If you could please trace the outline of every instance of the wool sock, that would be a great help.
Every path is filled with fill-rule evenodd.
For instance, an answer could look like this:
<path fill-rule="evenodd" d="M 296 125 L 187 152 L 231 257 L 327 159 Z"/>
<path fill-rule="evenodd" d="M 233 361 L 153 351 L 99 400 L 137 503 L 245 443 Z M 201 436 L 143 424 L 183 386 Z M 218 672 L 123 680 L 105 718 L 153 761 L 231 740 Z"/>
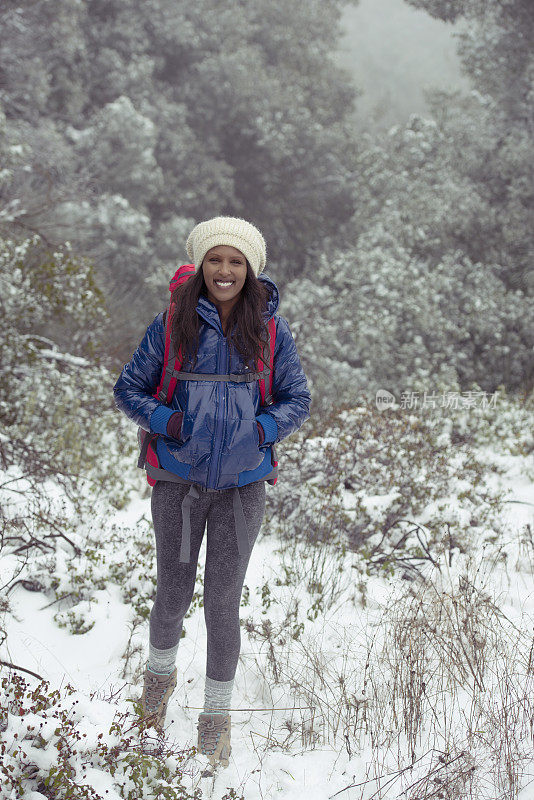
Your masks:
<path fill-rule="evenodd" d="M 149 642 L 149 658 L 147 664 L 150 671 L 159 674 L 170 675 L 174 670 L 178 647 L 178 644 L 174 647 L 167 649 L 158 649 L 154 647 Z"/>
<path fill-rule="evenodd" d="M 234 679 L 227 681 L 217 681 L 206 676 L 205 681 L 205 689 L 204 712 L 217 713 L 229 713 L 228 710 L 231 706 L 231 701 Z"/>

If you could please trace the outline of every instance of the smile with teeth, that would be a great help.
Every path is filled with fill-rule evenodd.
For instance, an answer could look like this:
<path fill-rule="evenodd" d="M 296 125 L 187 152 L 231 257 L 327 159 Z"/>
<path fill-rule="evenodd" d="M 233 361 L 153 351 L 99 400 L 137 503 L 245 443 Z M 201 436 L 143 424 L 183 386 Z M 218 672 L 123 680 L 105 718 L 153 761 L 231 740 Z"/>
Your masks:
<path fill-rule="evenodd" d="M 214 280 L 214 283 L 222 288 L 226 288 L 230 286 L 235 282 L 233 281 L 226 281 Z"/>

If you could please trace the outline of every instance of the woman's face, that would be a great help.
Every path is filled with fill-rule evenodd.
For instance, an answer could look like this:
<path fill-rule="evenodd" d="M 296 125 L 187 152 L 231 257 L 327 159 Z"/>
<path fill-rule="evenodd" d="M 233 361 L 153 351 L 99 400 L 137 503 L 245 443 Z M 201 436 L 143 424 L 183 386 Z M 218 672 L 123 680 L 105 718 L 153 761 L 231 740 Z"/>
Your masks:
<path fill-rule="evenodd" d="M 202 268 L 209 299 L 217 305 L 230 300 L 237 300 L 246 280 L 247 272 L 246 259 L 242 252 L 232 246 L 220 245 L 209 250 L 203 259 Z"/>

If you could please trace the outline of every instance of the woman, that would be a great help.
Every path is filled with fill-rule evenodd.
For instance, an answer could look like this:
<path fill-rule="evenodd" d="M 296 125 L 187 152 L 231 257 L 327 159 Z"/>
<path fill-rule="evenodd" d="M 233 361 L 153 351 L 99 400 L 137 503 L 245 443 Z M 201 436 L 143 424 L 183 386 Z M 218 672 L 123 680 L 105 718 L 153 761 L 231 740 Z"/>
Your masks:
<path fill-rule="evenodd" d="M 116 406 L 145 430 L 157 434 L 157 455 L 163 472 L 153 487 L 151 505 L 157 552 L 157 593 L 150 617 L 149 656 L 144 675 L 142 711 L 161 730 L 164 722 L 167 704 L 177 682 L 176 658 L 183 620 L 193 597 L 198 554 L 207 525 L 207 543 L 204 582 L 204 608 L 207 631 L 207 652 L 204 711 L 198 720 L 198 748 L 213 763 L 227 765 L 230 752 L 230 716 L 231 696 L 240 648 L 239 604 L 250 554 L 265 512 L 265 480 L 274 481 L 272 446 L 298 429 L 309 416 L 310 395 L 288 322 L 276 313 L 280 298 L 274 281 L 262 274 L 266 260 L 266 246 L 261 232 L 247 221 L 232 217 L 218 217 L 198 224 L 189 235 L 186 247 L 196 273 L 173 291 L 172 343 L 175 351 L 184 353 L 180 376 L 169 407 L 153 397 L 161 375 L 164 358 L 165 330 L 162 312 L 155 317 L 129 364 L 125 365 L 114 388 Z M 245 373 L 255 373 L 259 356 L 265 358 L 268 321 L 274 317 L 276 329 L 272 383 L 272 402 L 262 409 L 258 379 Z"/>

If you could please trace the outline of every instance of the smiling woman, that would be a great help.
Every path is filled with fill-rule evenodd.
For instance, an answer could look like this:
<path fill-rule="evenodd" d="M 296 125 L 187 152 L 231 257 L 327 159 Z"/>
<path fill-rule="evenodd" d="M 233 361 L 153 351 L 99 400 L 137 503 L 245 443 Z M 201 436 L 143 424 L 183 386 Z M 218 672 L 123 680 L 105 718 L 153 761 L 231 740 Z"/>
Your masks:
<path fill-rule="evenodd" d="M 231 310 L 237 304 L 247 276 L 247 261 L 243 253 L 234 247 L 226 245 L 222 245 L 210 249 L 203 260 L 202 269 L 208 297 L 217 308 L 223 329 L 226 334 L 226 323 Z"/>
<path fill-rule="evenodd" d="M 199 313 L 198 304 L 204 296 L 209 302 L 211 310 L 216 309 L 222 334 L 226 339 L 230 350 L 237 350 L 246 365 L 252 370 L 263 353 L 268 340 L 265 316 L 270 297 L 270 279 L 261 274 L 265 261 L 266 253 L 264 239 L 256 228 L 243 220 L 233 223 L 234 218 L 223 217 L 198 224 L 190 235 L 187 244 L 188 254 L 196 266 L 196 274 L 185 283 L 176 286 L 171 299 L 177 311 L 173 314 L 172 333 L 172 342 L 175 353 L 182 352 L 189 361 L 189 369 L 195 369 L 203 314 Z M 247 243 L 246 234 L 251 239 Z"/>
<path fill-rule="evenodd" d="M 273 280 L 262 273 L 266 260 L 266 246 L 261 232 L 248 221 L 231 217 L 218 217 L 196 225 L 187 240 L 187 253 L 194 263 L 185 282 L 172 284 L 170 344 L 182 357 L 175 390 L 165 404 L 156 397 L 168 345 L 163 313 L 154 318 L 130 363 L 125 366 L 114 388 L 116 405 L 156 440 L 158 466 L 151 501 L 157 556 L 157 593 L 150 617 L 149 655 L 141 700 L 143 715 L 162 728 L 168 702 L 177 682 L 176 657 L 184 619 L 193 598 L 198 557 L 206 528 L 207 542 L 204 587 L 204 610 L 208 637 L 204 711 L 198 721 L 198 748 L 214 763 L 227 765 L 230 752 L 230 715 L 231 695 L 240 649 L 239 605 L 248 561 L 265 513 L 266 482 L 275 485 L 277 469 L 273 446 L 298 429 L 309 416 L 311 398 L 289 325 L 278 313 L 279 293 Z M 270 399 L 259 387 L 270 383 Z"/>

